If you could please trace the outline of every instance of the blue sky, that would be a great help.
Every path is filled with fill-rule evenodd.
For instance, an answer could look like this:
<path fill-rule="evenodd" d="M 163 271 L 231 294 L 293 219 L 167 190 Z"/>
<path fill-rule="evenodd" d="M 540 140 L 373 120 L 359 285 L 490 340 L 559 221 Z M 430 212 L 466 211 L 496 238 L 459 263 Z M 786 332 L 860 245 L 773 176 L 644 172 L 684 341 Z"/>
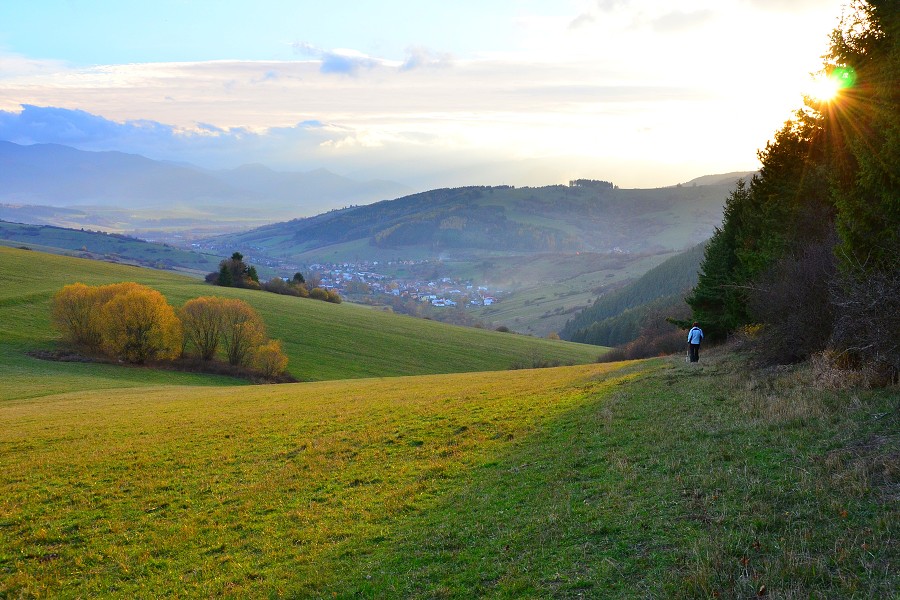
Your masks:
<path fill-rule="evenodd" d="M 0 4 L 0 46 L 33 58 L 65 60 L 79 66 L 138 62 L 226 60 L 289 60 L 297 58 L 290 44 L 300 41 L 327 48 L 350 48 L 399 60 L 409 45 L 426 45 L 449 48 L 462 55 L 484 51 L 502 50 L 510 45 L 509 16 L 531 9 L 544 10 L 555 5 L 551 2 L 528 2 L 455 0 L 451 2 L 413 2 L 398 0 L 381 0 L 374 2 L 340 0 L 320 1 L 218 1 L 162 0 L 153 2 L 129 1 L 34 0 L 27 2 L 10 1 Z"/>
<path fill-rule="evenodd" d="M 541 185 L 582 177 L 606 179 L 628 188 L 667 185 L 705 174 L 757 168 L 755 153 L 800 103 L 842 10 L 840 0 L 685 0 L 675 3 L 654 0 L 412 1 L 265 1 L 245 2 L 32 0 L 0 2 L 0 138 L 22 143 L 59 142 L 93 150 L 117 149 L 217 168 L 257 161 L 285 171 L 326 167 L 347 176 L 391 178 L 419 188 L 469 184 Z"/>

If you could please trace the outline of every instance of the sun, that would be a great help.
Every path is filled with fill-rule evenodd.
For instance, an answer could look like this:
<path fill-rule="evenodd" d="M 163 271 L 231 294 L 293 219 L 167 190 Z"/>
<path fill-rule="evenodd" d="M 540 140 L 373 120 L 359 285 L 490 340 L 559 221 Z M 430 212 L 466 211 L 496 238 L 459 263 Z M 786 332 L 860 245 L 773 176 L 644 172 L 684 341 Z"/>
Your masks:
<path fill-rule="evenodd" d="M 830 102 L 836 97 L 842 88 L 841 82 L 837 79 L 829 76 L 823 76 L 812 81 L 808 93 L 809 96 L 819 102 Z"/>
<path fill-rule="evenodd" d="M 826 103 L 835 100 L 842 90 L 852 87 L 856 79 L 856 73 L 851 67 L 835 67 L 829 74 L 820 76 L 812 81 L 808 94 L 812 98 L 820 102 Z"/>

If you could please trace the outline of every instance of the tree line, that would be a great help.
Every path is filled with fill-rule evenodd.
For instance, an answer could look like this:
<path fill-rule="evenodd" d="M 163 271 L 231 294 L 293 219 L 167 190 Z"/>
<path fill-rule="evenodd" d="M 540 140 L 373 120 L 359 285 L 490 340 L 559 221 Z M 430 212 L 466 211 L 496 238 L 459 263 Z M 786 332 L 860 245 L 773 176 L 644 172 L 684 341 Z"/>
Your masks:
<path fill-rule="evenodd" d="M 285 372 L 288 360 L 277 340 L 268 340 L 262 318 L 249 304 L 241 300 L 206 296 L 190 300 L 177 312 L 161 293 L 149 287 L 132 282 L 125 282 L 99 286 L 89 286 L 82 283 L 67 285 L 54 295 L 52 306 L 52 322 L 65 341 L 83 353 L 134 364 L 171 361 L 184 358 L 208 362 L 223 358 L 231 367 L 248 369 L 267 379 L 273 379 Z"/>
<path fill-rule="evenodd" d="M 698 283 L 686 300 L 710 337 L 721 339 L 747 326 L 761 324 L 758 349 L 766 362 L 796 362 L 825 351 L 849 366 L 864 366 L 896 380 L 900 371 L 900 87 L 896 82 L 900 67 L 900 15 L 895 0 L 856 1 L 832 34 L 823 72 L 842 88 L 832 100 L 808 99 L 759 154 L 763 168 L 746 184 L 740 181 L 725 203 L 723 222 L 707 245 Z"/>
<path fill-rule="evenodd" d="M 314 285 L 310 290 L 303 275 L 299 272 L 295 273 L 292 279 L 287 281 L 279 277 L 274 277 L 268 281 L 260 283 L 258 274 L 255 267 L 244 262 L 241 252 L 234 252 L 231 257 L 220 262 L 218 271 L 213 271 L 206 276 L 205 281 L 218 286 L 260 290 L 280 294 L 326 301 L 333 303 L 340 304 L 342 299 L 336 290 L 329 290 Z"/>

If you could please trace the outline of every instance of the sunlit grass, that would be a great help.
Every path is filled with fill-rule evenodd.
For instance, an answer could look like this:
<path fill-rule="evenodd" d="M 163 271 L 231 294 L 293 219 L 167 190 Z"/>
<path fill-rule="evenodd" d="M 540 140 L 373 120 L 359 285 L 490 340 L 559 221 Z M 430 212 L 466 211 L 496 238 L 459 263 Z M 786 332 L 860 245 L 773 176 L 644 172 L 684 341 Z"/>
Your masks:
<path fill-rule="evenodd" d="M 0 404 L 0 593 L 12 596 L 351 597 L 723 597 L 890 597 L 896 588 L 898 501 L 896 393 L 806 392 L 811 377 L 801 369 L 759 378 L 748 387 L 739 363 L 706 354 L 702 365 L 660 362 L 239 388 L 170 387 L 78 393 Z M 787 409 L 785 400 L 795 395 L 800 405 Z"/>
<path fill-rule="evenodd" d="M 594 365 L 587 367 L 227 389 L 155 388 L 72 394 L 0 405 L 0 486 L 4 491 L 0 506 L 2 591 L 39 595 L 123 593 L 214 595 L 264 589 L 276 591 L 334 585 L 336 569 L 348 569 L 345 556 L 393 536 L 399 519 L 432 508 L 448 493 L 464 485 L 472 470 L 497 459 L 553 419 L 631 376 L 615 374 L 618 366 Z"/>

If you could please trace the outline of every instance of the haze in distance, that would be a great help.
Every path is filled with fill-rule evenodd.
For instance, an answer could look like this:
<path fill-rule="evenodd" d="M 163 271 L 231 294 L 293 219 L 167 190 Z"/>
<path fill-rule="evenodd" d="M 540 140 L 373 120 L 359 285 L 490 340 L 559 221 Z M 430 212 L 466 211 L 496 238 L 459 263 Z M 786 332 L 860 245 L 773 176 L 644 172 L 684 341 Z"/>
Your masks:
<path fill-rule="evenodd" d="M 0 139 L 22 144 L 59 143 L 85 150 L 115 150 L 219 170 L 257 162 L 279 171 L 309 171 L 321 168 L 358 180 L 391 180 L 415 190 L 475 184 L 545 185 L 582 177 L 609 180 L 623 187 L 665 186 L 706 174 L 757 169 L 756 151 L 800 103 L 825 50 L 826 32 L 835 27 L 841 4 L 838 0 L 691 0 L 675 5 L 648 0 L 628 0 L 418 3 L 396 0 L 377 3 L 265 1 L 250 3 L 160 1 L 127 3 L 83 2 L 3 3 L 0 14 Z"/>

